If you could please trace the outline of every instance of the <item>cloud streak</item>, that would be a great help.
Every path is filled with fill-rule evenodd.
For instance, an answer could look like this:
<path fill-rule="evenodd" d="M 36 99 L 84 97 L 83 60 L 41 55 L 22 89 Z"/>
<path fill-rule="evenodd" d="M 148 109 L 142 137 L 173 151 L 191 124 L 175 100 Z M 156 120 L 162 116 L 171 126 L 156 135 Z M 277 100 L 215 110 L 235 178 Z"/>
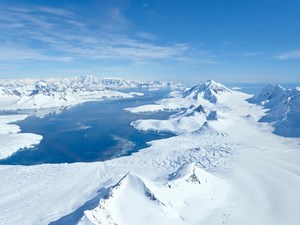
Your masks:
<path fill-rule="evenodd" d="M 251 57 L 256 56 L 262 54 L 259 52 L 247 52 L 240 55 L 243 57 Z"/>
<path fill-rule="evenodd" d="M 281 53 L 275 56 L 274 58 L 278 60 L 283 60 L 296 59 L 300 59 L 300 49 L 296 49 L 296 50 L 289 51 Z"/>
<path fill-rule="evenodd" d="M 31 60 L 48 61 L 53 61 L 68 62 L 72 61 L 72 57 L 64 56 L 53 56 L 45 54 L 39 52 L 34 50 L 21 47 L 17 47 L 11 46 L 12 47 L 6 46 L 0 46 L 0 61 L 16 61 L 23 60 L 21 61 L 27 60 Z"/>

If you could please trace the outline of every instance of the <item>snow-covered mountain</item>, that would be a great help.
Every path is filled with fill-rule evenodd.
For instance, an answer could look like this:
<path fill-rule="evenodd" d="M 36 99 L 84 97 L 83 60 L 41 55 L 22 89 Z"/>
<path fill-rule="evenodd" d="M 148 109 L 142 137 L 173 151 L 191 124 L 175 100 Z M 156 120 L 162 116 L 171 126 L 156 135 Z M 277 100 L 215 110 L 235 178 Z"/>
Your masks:
<path fill-rule="evenodd" d="M 218 120 L 218 117 L 225 111 L 231 110 L 223 104 L 229 99 L 233 99 L 238 95 L 237 92 L 231 90 L 223 85 L 212 80 L 208 80 L 207 82 L 197 85 L 178 94 L 173 97 L 157 101 L 155 105 L 147 105 L 134 108 L 125 109 L 133 113 L 139 113 L 147 111 L 180 110 L 175 115 L 170 116 L 168 120 L 140 120 L 134 121 L 130 124 L 137 129 L 145 131 L 158 131 L 171 132 L 176 134 L 180 134 L 194 132 L 201 128 L 206 121 L 213 121 Z"/>
<path fill-rule="evenodd" d="M 269 84 L 259 93 L 255 95 L 251 98 L 250 97 L 249 102 L 254 103 L 258 103 L 267 107 L 272 107 L 282 100 L 282 99 L 284 96 L 285 92 L 285 88 L 277 84 Z"/>
<path fill-rule="evenodd" d="M 201 99 L 205 99 L 211 102 L 212 103 L 216 103 L 218 98 L 218 95 L 223 94 L 221 93 L 231 92 L 230 89 L 229 89 L 223 85 L 212 80 L 209 80 L 205 82 L 195 86 L 187 90 L 182 93 L 182 96 L 186 98 Z"/>
<path fill-rule="evenodd" d="M 25 79 L 23 80 L 0 80 L 0 110 L 32 109 L 48 108 L 75 105 L 86 101 L 97 100 L 105 97 L 114 98 L 119 97 L 124 98 L 132 97 L 138 93 L 124 93 L 121 91 L 117 91 L 117 89 L 134 88 L 177 88 L 181 85 L 170 82 L 151 81 L 149 82 L 144 82 L 132 80 L 127 80 L 116 78 L 100 78 L 92 76 L 80 76 L 78 77 L 58 79 L 34 80 Z"/>
<path fill-rule="evenodd" d="M 94 210 L 85 211 L 85 215 L 78 224 L 110 225 L 115 224 L 123 225 L 130 224 L 166 224 L 174 225 L 193 224 L 200 223 L 206 212 L 214 208 L 216 204 L 219 204 L 227 198 L 229 188 L 223 180 L 208 173 L 194 164 L 180 167 L 178 170 L 170 174 L 167 179 L 163 179 L 159 181 L 153 182 L 134 174 L 130 172 L 125 175 L 117 184 L 110 188 L 105 198 L 101 199 L 98 206 Z"/>
<path fill-rule="evenodd" d="M 130 80 L 118 78 L 103 78 L 92 76 L 78 76 L 69 78 L 45 79 L 4 79 L 0 80 L 0 87 L 5 87 L 3 88 L 11 89 L 29 87 L 34 87 L 37 83 L 41 82 L 45 83 L 53 88 L 68 88 L 74 90 L 78 89 L 95 90 L 102 90 L 105 88 L 119 89 L 128 88 L 161 88 L 165 87 L 174 88 L 181 87 L 181 84 L 176 84 L 171 82 L 163 81 L 149 81 L 145 82 L 136 80 Z"/>
<path fill-rule="evenodd" d="M 232 94 L 234 91 L 231 90 L 223 85 L 212 80 L 208 80 L 208 81 L 192 87 L 182 92 L 176 93 L 171 95 L 170 98 L 158 100 L 154 105 L 149 105 L 131 108 L 124 109 L 133 113 L 152 112 L 156 111 L 173 110 L 186 109 L 195 107 L 195 111 L 201 105 L 205 105 L 209 104 L 212 105 Z"/>
<path fill-rule="evenodd" d="M 262 91 L 262 92 L 254 96 L 247 101 L 258 104 L 263 106 L 268 109 L 269 109 L 266 113 L 260 120 L 262 122 L 272 122 L 275 128 L 274 133 L 284 136 L 300 136 L 300 88 L 298 87 L 291 89 L 286 89 L 278 85 L 267 85 Z"/>
<path fill-rule="evenodd" d="M 213 121 L 223 118 L 223 114 L 235 110 L 234 108 L 228 107 L 228 105 L 233 105 L 238 96 L 245 98 L 246 94 L 231 90 L 223 85 L 209 79 L 206 83 L 202 83 L 166 99 L 161 99 L 154 104 L 124 109 L 134 113 L 151 112 L 169 110 L 179 110 L 179 112 L 173 115 L 167 120 L 138 120 L 131 123 L 136 129 L 147 131 L 165 131 L 180 134 L 196 131 L 207 121 Z M 249 96 L 247 101 L 269 109 L 258 121 L 272 123 L 275 128 L 274 133 L 284 136 L 300 137 L 300 88 L 286 89 L 279 85 L 270 84 L 263 89 L 262 92 L 250 97 Z"/>

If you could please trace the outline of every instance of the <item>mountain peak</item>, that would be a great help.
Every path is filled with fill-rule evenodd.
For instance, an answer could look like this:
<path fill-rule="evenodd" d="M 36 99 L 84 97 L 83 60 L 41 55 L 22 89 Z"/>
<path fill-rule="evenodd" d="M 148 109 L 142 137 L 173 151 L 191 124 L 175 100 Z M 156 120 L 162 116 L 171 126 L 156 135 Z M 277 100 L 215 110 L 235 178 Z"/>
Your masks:
<path fill-rule="evenodd" d="M 250 97 L 249 102 L 254 103 L 259 103 L 263 105 L 270 104 L 274 101 L 276 102 L 280 101 L 281 96 L 283 95 L 286 89 L 281 86 L 278 84 L 267 84 L 269 85 L 265 86 L 261 92 L 255 95 L 251 98 Z"/>
<path fill-rule="evenodd" d="M 171 174 L 170 174 L 168 179 L 169 181 L 169 186 L 173 186 L 171 185 L 175 182 L 176 183 L 183 181 L 190 183 L 201 184 L 201 180 L 200 182 L 201 177 L 199 177 L 203 172 L 201 168 L 200 169 L 196 163 L 191 163 L 187 165 L 183 165 L 177 169 L 178 170 Z M 206 173 L 205 170 L 204 173 Z"/>
<path fill-rule="evenodd" d="M 204 83 L 218 84 L 216 83 L 218 82 L 213 81 L 215 80 L 209 79 Z"/>
<path fill-rule="evenodd" d="M 199 99 L 199 95 L 212 103 L 216 103 L 217 101 L 217 96 L 223 93 L 229 93 L 231 92 L 230 89 L 229 89 L 222 84 L 209 79 L 209 80 L 204 83 L 202 83 L 198 85 L 196 85 L 189 89 L 183 92 L 183 97 L 187 97 L 195 99 Z"/>

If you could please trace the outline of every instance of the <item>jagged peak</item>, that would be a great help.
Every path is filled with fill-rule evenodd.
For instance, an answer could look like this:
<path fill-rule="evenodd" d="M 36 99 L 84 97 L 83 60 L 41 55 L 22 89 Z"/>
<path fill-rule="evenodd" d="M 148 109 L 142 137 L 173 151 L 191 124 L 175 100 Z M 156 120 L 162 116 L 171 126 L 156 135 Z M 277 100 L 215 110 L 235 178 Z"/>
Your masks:
<path fill-rule="evenodd" d="M 270 94 L 270 95 L 275 93 L 278 92 L 282 92 L 286 89 L 285 88 L 278 84 L 268 84 L 268 85 L 264 87 L 261 93 L 263 93 Z"/>
<path fill-rule="evenodd" d="M 117 184 L 112 187 L 113 188 L 118 187 L 122 185 L 127 185 L 128 183 L 135 182 L 144 184 L 144 183 L 143 179 L 134 173 L 133 172 L 129 172 L 127 173 L 119 180 Z"/>
<path fill-rule="evenodd" d="M 208 115 L 206 119 L 209 121 L 217 120 L 218 119 L 218 115 L 217 111 L 211 111 Z"/>
<path fill-rule="evenodd" d="M 255 103 L 266 101 L 269 101 L 275 98 L 279 97 L 284 93 L 286 89 L 281 86 L 282 85 L 276 84 L 269 84 L 263 88 L 262 91 L 255 95 L 251 98 L 249 100 L 250 102 Z"/>
<path fill-rule="evenodd" d="M 148 198 L 153 201 L 157 201 L 157 202 L 161 203 L 155 196 L 154 194 L 149 187 L 150 181 L 147 181 L 139 176 L 132 172 L 128 172 L 127 174 L 120 179 L 118 183 L 110 188 L 108 194 L 105 198 L 108 199 L 112 198 L 116 195 L 117 195 L 125 189 L 133 189 L 143 194 Z"/>
<path fill-rule="evenodd" d="M 193 133 L 198 134 L 212 136 L 228 137 L 228 134 L 224 132 L 220 132 L 214 129 L 210 124 L 212 121 L 208 121 L 204 122 L 202 126 L 196 131 Z"/>
<path fill-rule="evenodd" d="M 200 104 L 199 106 L 195 108 L 195 112 L 199 112 L 200 114 L 200 112 L 205 113 L 204 107 Z"/>
<path fill-rule="evenodd" d="M 213 80 L 213 79 L 209 79 L 204 83 L 209 84 L 221 84 L 216 82 Z"/>
<path fill-rule="evenodd" d="M 191 163 L 189 164 L 185 164 L 179 167 L 176 171 L 169 175 L 168 180 L 168 185 L 170 188 L 173 184 L 184 181 L 185 182 L 196 184 L 201 184 L 201 178 L 202 177 L 198 176 L 204 173 L 208 173 L 203 170 L 195 163 Z"/>
<path fill-rule="evenodd" d="M 216 93 L 220 91 L 221 92 L 230 92 L 230 91 L 227 87 L 220 83 L 218 83 L 212 80 L 207 80 L 206 82 L 198 84 L 199 85 L 196 85 L 186 91 L 193 90 L 204 91 L 210 89 L 212 91 L 216 92 Z"/>
<path fill-rule="evenodd" d="M 182 97 L 190 97 L 194 99 L 197 99 L 199 94 L 203 94 L 203 98 L 213 103 L 216 103 L 217 99 L 217 95 L 228 92 L 226 93 L 232 92 L 227 87 L 220 83 L 218 83 L 212 80 L 209 80 L 205 82 L 194 86 L 189 89 L 185 90 L 182 95 L 184 96 Z"/>

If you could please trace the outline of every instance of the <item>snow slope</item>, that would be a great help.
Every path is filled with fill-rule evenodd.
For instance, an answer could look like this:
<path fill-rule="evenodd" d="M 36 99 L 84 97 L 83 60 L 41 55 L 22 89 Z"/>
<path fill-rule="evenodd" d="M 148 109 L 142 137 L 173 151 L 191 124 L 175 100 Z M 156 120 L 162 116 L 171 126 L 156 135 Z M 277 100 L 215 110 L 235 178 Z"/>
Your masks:
<path fill-rule="evenodd" d="M 151 142 L 151 146 L 127 157 L 123 157 L 103 162 L 88 163 L 58 164 L 53 165 L 49 164 L 32 166 L 0 166 L 0 196 L 1 200 L 0 207 L 0 224 L 46 224 L 56 221 L 69 214 L 75 217 L 63 219 L 61 224 L 76 224 L 74 220 L 78 222 L 84 210 L 90 210 L 96 208 L 100 197 L 104 198 L 107 189 L 116 183 L 129 172 L 136 174 L 144 180 L 148 180 L 154 182 L 160 181 L 163 183 L 168 181 L 170 173 L 177 170 L 183 165 L 192 163 L 196 163 L 206 170 L 218 174 L 222 173 L 230 168 L 232 163 L 232 157 L 247 146 L 233 141 L 227 136 L 218 135 L 218 132 L 204 132 L 191 135 L 182 135 Z M 93 202 L 92 207 L 86 202 Z M 217 200 L 213 202 L 223 201 L 221 199 Z M 217 203 L 214 207 L 220 207 Z M 35 216 L 31 216 L 33 211 Z"/>
<path fill-rule="evenodd" d="M 105 98 L 128 98 L 136 96 L 140 96 L 143 94 L 136 92 L 125 93 L 115 90 L 122 88 L 162 88 L 166 87 L 171 88 L 177 88 L 181 85 L 168 82 L 153 81 L 145 82 L 136 81 L 117 79 L 119 78 L 99 78 L 92 76 L 80 76 L 80 77 L 57 79 L 37 80 L 0 80 L 0 110 L 34 109 L 41 109 L 74 105 L 88 101 L 93 101 Z"/>
<path fill-rule="evenodd" d="M 24 115 L 7 115 L 5 116 L 0 116 L 0 159 L 2 159 L 11 156 L 12 154 L 20 149 L 33 147 L 35 145 L 39 144 L 42 139 L 42 136 L 40 135 L 28 133 L 20 133 L 20 127 L 17 125 L 11 123 L 24 119 L 28 116 Z"/>
<path fill-rule="evenodd" d="M 267 113 L 262 117 L 260 121 L 265 122 L 272 122 L 275 128 L 274 133 L 284 136 L 296 137 L 300 137 L 300 89 L 299 87 L 292 89 L 285 89 L 278 85 L 267 85 L 262 91 L 262 92 L 252 97 L 248 101 L 252 103 L 256 103 L 261 105 L 268 109 Z"/>
<path fill-rule="evenodd" d="M 229 92 L 217 92 L 215 104 L 204 98 L 194 99 L 175 94 L 169 99 L 160 102 L 178 106 L 176 99 L 181 99 L 185 108 L 174 117 L 188 117 L 194 114 L 194 109 L 201 115 L 207 115 L 205 122 L 201 122 L 198 129 L 192 129 L 171 138 L 149 142 L 150 146 L 132 155 L 103 162 L 26 166 L 0 166 L 0 224 L 99 224 L 99 219 L 102 224 L 202 224 L 218 225 L 223 224 L 238 225 L 242 224 L 277 225 L 287 224 L 298 225 L 300 220 L 299 208 L 300 194 L 300 139 L 283 137 L 273 134 L 272 124 L 258 121 L 266 114 L 267 109 L 258 104 L 252 104 L 247 101 L 251 96 L 246 94 L 231 91 Z M 192 104 L 196 107 L 189 108 Z"/>
<path fill-rule="evenodd" d="M 153 182 L 142 178 L 132 173 L 127 174 L 115 185 L 111 187 L 106 197 L 100 200 L 99 206 L 92 210 L 85 211 L 85 215 L 82 219 L 79 224 L 93 224 L 97 225 L 102 224 L 164 224 L 199 224 L 205 215 L 211 210 L 222 203 L 226 198 L 229 188 L 224 181 L 206 172 L 195 165 L 195 163 L 181 168 L 170 175 L 167 182 Z M 142 208 L 147 210 L 139 210 Z M 199 216 L 198 212 L 202 212 Z"/>

